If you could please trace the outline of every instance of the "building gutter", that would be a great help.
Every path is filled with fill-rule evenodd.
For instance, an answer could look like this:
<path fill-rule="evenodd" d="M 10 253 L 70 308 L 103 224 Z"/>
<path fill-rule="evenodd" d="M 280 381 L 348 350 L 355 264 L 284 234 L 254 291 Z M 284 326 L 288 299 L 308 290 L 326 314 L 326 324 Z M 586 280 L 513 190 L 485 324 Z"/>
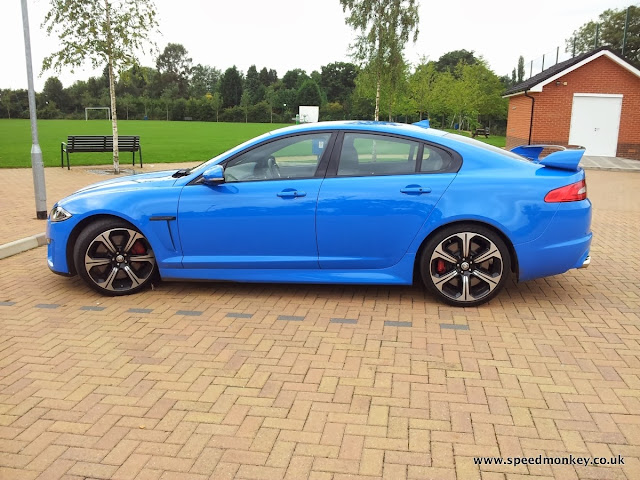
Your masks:
<path fill-rule="evenodd" d="M 531 99 L 531 109 L 530 122 L 529 133 L 528 144 L 531 145 L 532 137 L 532 130 L 534 114 L 535 100 L 535 98 L 527 94 L 528 90 L 524 90 L 524 96 Z"/>

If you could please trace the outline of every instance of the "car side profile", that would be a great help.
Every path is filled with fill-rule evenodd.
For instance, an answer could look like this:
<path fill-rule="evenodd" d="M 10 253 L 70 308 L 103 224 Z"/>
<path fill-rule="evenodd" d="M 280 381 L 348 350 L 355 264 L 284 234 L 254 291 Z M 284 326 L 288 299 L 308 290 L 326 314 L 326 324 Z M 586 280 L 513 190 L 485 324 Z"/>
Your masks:
<path fill-rule="evenodd" d="M 450 305 L 474 307 L 496 296 L 512 273 L 520 281 L 558 274 L 589 264 L 591 204 L 587 197 L 584 171 L 577 166 L 583 151 L 558 151 L 541 160 L 536 159 L 543 147 L 521 147 L 519 155 L 461 136 L 429 128 L 380 122 L 345 121 L 316 123 L 284 128 L 255 138 L 193 169 L 134 175 L 93 184 L 59 201 L 52 209 L 47 226 L 48 265 L 56 274 L 79 275 L 91 288 L 109 296 L 136 293 L 157 280 L 212 280 L 258 282 L 408 285 L 419 277 L 431 293 Z"/>

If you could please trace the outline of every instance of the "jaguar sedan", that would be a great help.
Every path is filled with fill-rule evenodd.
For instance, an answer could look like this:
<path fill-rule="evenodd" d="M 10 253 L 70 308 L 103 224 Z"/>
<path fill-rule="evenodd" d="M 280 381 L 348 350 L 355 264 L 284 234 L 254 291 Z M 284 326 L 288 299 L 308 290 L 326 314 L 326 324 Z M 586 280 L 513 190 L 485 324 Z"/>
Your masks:
<path fill-rule="evenodd" d="M 583 150 L 559 150 L 539 160 L 543 146 L 525 146 L 512 153 L 465 137 L 415 125 L 352 121 L 318 123 L 284 128 L 259 136 L 193 169 L 140 174 L 101 182 L 83 189 L 58 202 L 51 211 L 47 227 L 49 269 L 63 275 L 78 275 L 92 288 L 109 296 L 135 293 L 159 280 L 215 280 L 220 281 L 407 285 L 419 280 L 440 300 L 456 306 L 474 306 L 488 301 L 498 294 L 511 274 L 521 281 L 552 275 L 589 265 L 591 204 L 587 197 L 584 171 L 578 167 Z"/>

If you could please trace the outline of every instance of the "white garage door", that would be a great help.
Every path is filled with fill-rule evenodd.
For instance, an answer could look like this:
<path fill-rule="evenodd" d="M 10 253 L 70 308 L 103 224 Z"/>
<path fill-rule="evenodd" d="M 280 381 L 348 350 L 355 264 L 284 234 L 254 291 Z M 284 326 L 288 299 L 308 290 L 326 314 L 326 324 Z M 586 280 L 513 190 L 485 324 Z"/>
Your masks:
<path fill-rule="evenodd" d="M 586 147 L 585 155 L 602 156 L 609 156 L 614 157 L 616 154 L 622 102 L 622 95 L 588 94 L 575 93 L 573 99 L 572 113 L 569 140 L 570 145 L 580 145 Z"/>

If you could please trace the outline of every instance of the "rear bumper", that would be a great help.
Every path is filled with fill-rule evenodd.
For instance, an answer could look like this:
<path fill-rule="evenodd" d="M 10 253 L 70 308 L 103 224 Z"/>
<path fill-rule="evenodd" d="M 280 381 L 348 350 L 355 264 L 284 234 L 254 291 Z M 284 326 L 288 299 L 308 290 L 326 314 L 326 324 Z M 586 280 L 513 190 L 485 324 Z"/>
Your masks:
<path fill-rule="evenodd" d="M 591 218 L 591 204 L 589 200 L 562 204 L 546 230 L 540 237 L 533 241 L 514 246 L 518 258 L 519 280 L 524 281 L 563 273 L 571 269 L 584 268 L 590 264 L 590 247 L 592 239 L 592 234 L 590 230 Z"/>

